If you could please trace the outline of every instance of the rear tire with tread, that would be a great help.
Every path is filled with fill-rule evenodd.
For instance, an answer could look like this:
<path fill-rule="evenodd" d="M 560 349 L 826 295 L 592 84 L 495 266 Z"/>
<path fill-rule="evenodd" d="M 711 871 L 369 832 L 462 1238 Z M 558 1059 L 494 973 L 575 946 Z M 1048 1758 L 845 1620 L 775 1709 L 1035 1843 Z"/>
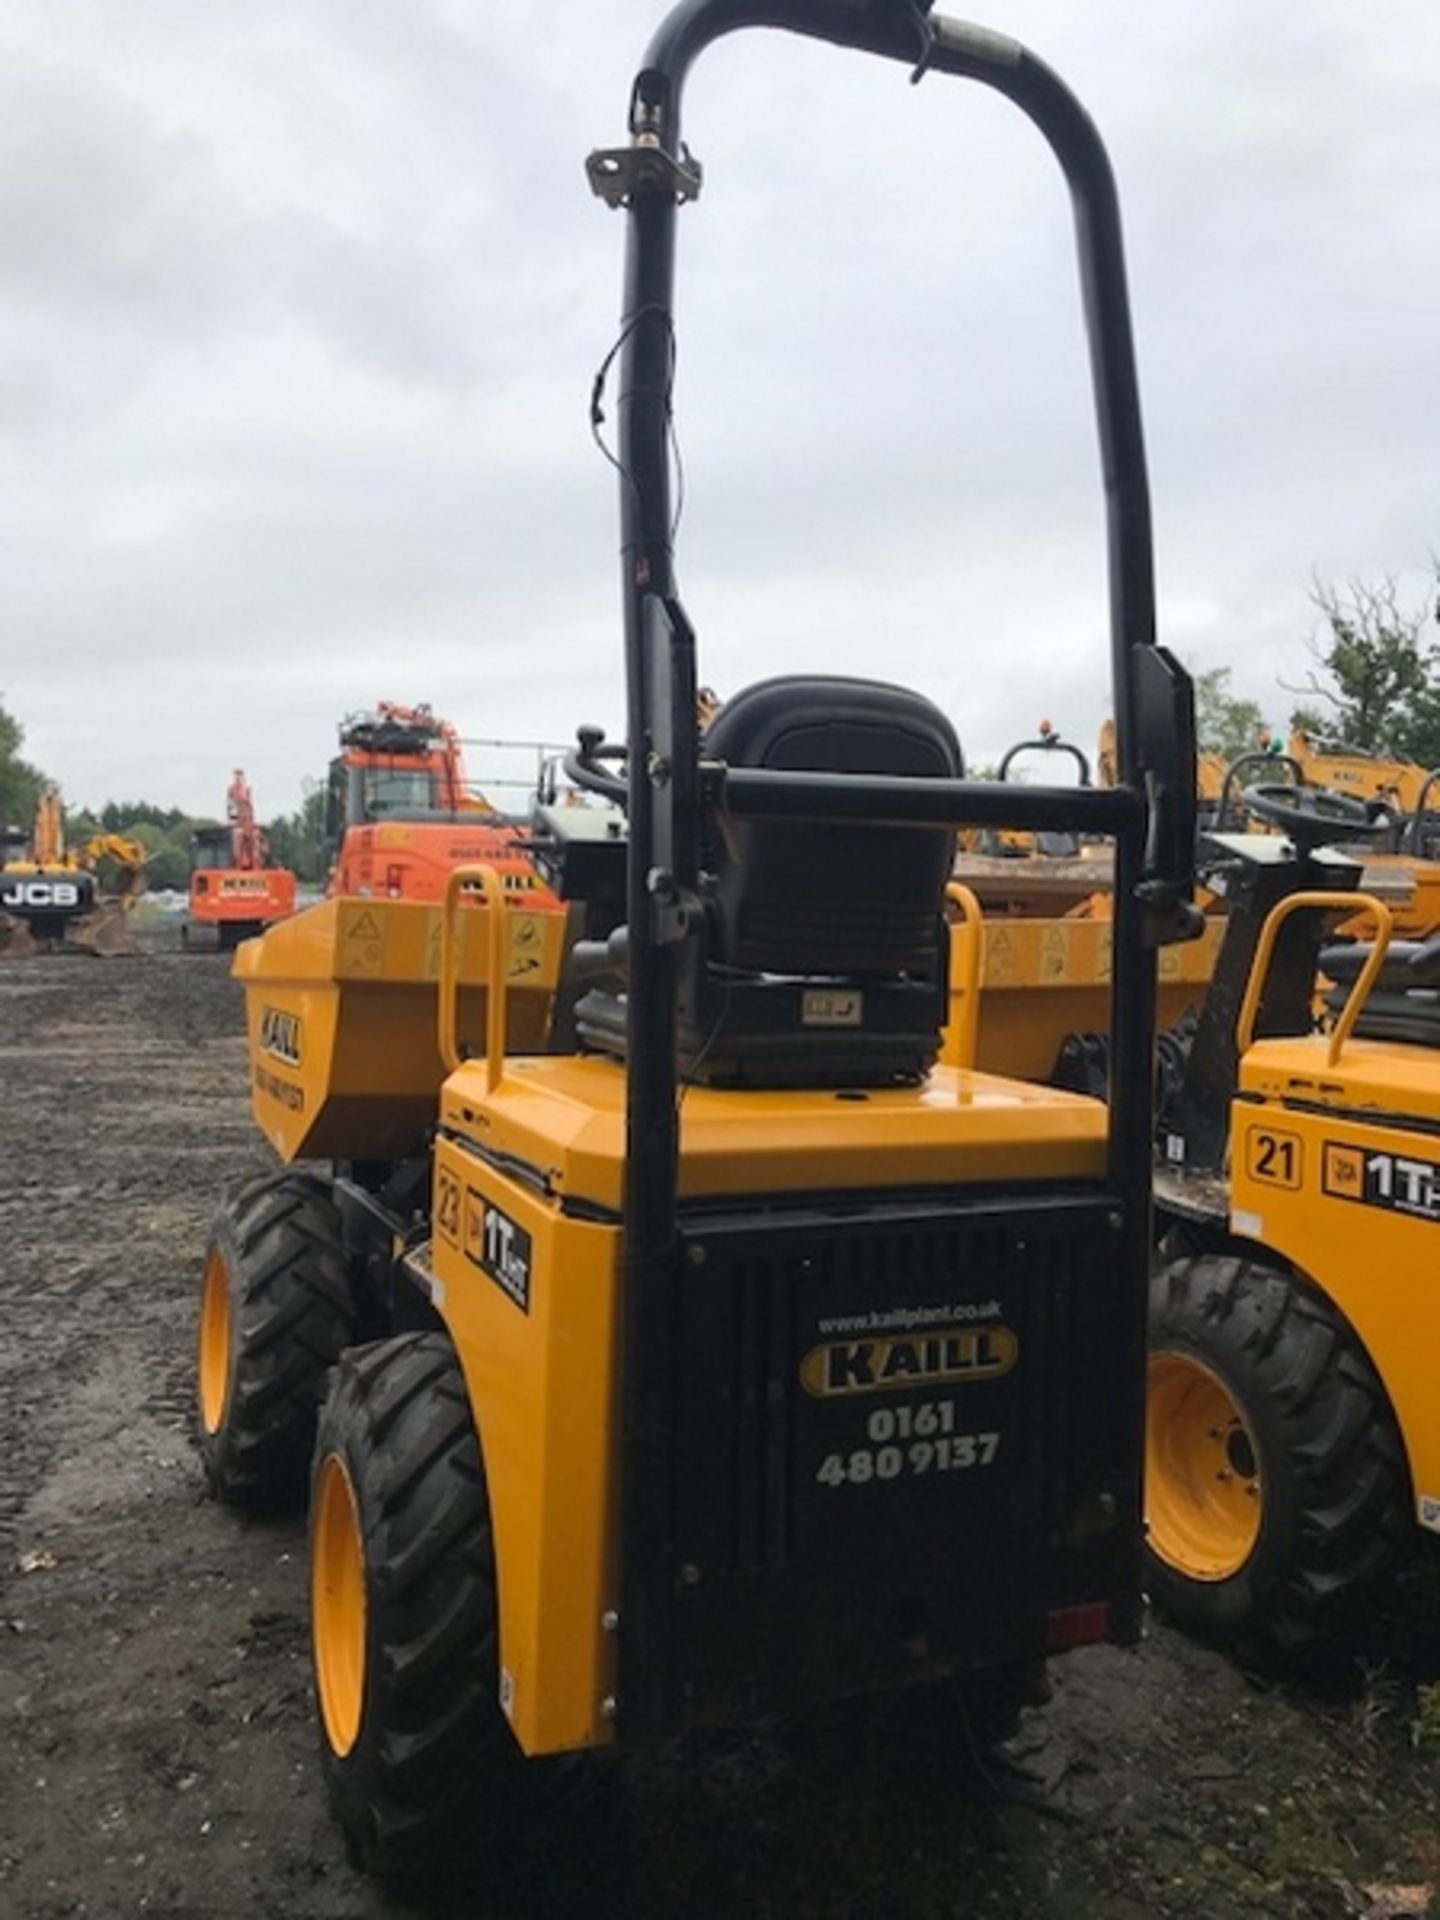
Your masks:
<path fill-rule="evenodd" d="M 444 1332 L 407 1334 L 347 1352 L 337 1369 L 319 1423 L 313 1470 L 317 1488 L 328 1457 L 337 1456 L 351 1486 L 363 1564 L 364 1613 L 358 1732 L 342 1754 L 327 1733 L 319 1639 L 325 1628 L 312 1526 L 312 1639 L 323 1771 L 354 1864 L 384 1876 L 427 1879 L 473 1846 L 495 1867 L 508 1820 L 555 1772 L 557 1762 L 526 1761 L 499 1707 L 496 1578 L 487 1486 L 467 1391 L 454 1349 Z"/>
<path fill-rule="evenodd" d="M 1253 1447 L 1259 1482 L 1259 1530 L 1243 1562 L 1228 1577 L 1194 1578 L 1146 1543 L 1148 1585 L 1157 1607 L 1178 1625 L 1204 1638 L 1230 1643 L 1259 1658 L 1302 1663 L 1338 1646 L 1356 1626 L 1365 1602 L 1414 1539 L 1408 1476 L 1402 1443 L 1384 1388 L 1352 1330 L 1325 1298 L 1288 1273 L 1243 1258 L 1208 1255 L 1171 1261 L 1151 1279 L 1149 1340 L 1152 1361 L 1170 1356 L 1198 1362 L 1226 1391 Z"/>
<path fill-rule="evenodd" d="M 200 1449 L 206 1477 L 218 1499 L 247 1511 L 274 1513 L 301 1510 L 306 1496 L 317 1417 L 329 1371 L 354 1335 L 355 1307 L 342 1246 L 340 1223 L 327 1180 L 312 1171 L 287 1169 L 247 1184 L 217 1214 L 206 1253 L 206 1285 L 224 1289 L 227 1312 L 225 1382 L 221 1404 L 208 1403 L 205 1376 L 208 1308 L 202 1310 L 199 1410 Z"/>

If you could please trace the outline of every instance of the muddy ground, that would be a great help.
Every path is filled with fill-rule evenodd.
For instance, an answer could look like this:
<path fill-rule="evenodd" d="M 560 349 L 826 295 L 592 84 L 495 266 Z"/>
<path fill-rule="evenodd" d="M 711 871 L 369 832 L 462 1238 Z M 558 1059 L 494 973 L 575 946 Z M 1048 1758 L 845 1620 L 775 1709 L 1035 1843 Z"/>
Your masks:
<path fill-rule="evenodd" d="M 9 1920 L 121 1915 L 196 1917 L 544 1916 L 993 1916 L 995 1920 L 1391 1916 L 1427 1912 L 1440 1874 L 1440 1696 L 1422 1692 L 1440 1678 L 1440 1607 L 1432 1568 L 1400 1583 L 1357 1659 L 1323 1689 L 1269 1686 L 1156 1626 L 1139 1652 L 1090 1651 L 1057 1666 L 1055 1700 L 1032 1713 L 1008 1757 L 976 1766 L 955 1734 L 904 1700 L 844 1721 L 695 1746 L 604 1774 L 557 1831 L 524 1844 L 517 1863 L 421 1899 L 384 1893 L 351 1871 L 319 1793 L 305 1646 L 303 1528 L 240 1523 L 205 1498 L 190 1429 L 190 1371 L 198 1260 L 215 1196 L 266 1161 L 248 1121 L 239 999 L 222 961 L 160 952 L 133 961 L 0 961 L 0 1911 Z"/>

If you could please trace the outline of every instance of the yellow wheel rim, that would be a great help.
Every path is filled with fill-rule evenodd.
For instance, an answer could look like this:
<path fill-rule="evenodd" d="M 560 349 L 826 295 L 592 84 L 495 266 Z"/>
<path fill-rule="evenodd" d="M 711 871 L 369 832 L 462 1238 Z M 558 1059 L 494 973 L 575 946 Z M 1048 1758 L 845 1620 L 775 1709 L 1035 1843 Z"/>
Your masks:
<path fill-rule="evenodd" d="M 312 1646 L 320 1706 L 327 1740 L 334 1753 L 343 1758 L 353 1747 L 359 1735 L 364 1692 L 366 1607 L 364 1553 L 355 1493 L 343 1459 L 333 1452 L 326 1455 L 320 1470 L 312 1522 L 311 1559 Z"/>
<path fill-rule="evenodd" d="M 1262 1492 L 1257 1448 L 1239 1407 L 1218 1377 L 1201 1362 L 1183 1353 L 1153 1352 L 1148 1363 L 1147 1386 L 1145 1505 L 1149 1547 L 1162 1563 L 1195 1581 L 1220 1582 L 1242 1569 L 1258 1541 L 1262 1512 Z"/>
<path fill-rule="evenodd" d="M 219 1247 L 212 1247 L 207 1256 L 203 1276 L 199 1338 L 198 1371 L 200 1416 L 206 1434 L 215 1434 L 222 1424 L 228 1399 L 232 1336 L 229 1269 Z"/>

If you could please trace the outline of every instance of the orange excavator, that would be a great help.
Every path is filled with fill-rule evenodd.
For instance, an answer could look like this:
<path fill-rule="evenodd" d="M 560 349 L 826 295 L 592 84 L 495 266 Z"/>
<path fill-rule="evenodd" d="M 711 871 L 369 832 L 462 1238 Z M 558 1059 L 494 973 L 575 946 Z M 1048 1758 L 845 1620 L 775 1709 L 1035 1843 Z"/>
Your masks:
<path fill-rule="evenodd" d="M 350 714 L 339 725 L 339 752 L 330 764 L 325 825 L 332 852 L 328 894 L 433 903 L 443 900 L 449 873 L 460 863 L 485 863 L 497 869 L 507 892 L 534 908 L 559 908 L 560 903 L 536 871 L 526 851 L 529 822 L 506 814 L 467 784 L 461 744 L 454 727 L 425 704 L 409 707 L 382 700 L 374 710 Z"/>
<path fill-rule="evenodd" d="M 227 951 L 295 911 L 296 878 L 290 870 L 269 865 L 267 838 L 256 817 L 251 789 L 242 770 L 236 769 L 226 796 L 226 824 L 200 827 L 192 837 L 189 910 L 180 935 L 187 950 Z"/>

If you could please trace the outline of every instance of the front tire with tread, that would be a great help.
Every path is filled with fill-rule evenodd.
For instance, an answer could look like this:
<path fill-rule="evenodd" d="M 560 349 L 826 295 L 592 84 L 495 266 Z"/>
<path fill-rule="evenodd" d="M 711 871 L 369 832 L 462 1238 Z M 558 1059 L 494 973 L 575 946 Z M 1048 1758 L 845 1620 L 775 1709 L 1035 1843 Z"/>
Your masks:
<path fill-rule="evenodd" d="M 1157 1366 L 1196 1364 L 1224 1391 L 1252 1453 L 1260 1507 L 1253 1542 L 1233 1570 L 1200 1578 L 1157 1549 L 1159 1493 L 1147 1491 L 1150 1532 L 1146 1553 L 1149 1593 L 1162 1613 L 1197 1636 L 1230 1644 L 1258 1658 L 1302 1663 L 1338 1646 L 1354 1630 L 1365 1603 L 1413 1538 L 1405 1453 L 1384 1388 L 1353 1331 L 1324 1297 L 1290 1274 L 1245 1258 L 1206 1255 L 1170 1261 L 1152 1277 L 1149 1332 L 1152 1378 L 1146 1472 L 1153 1482 L 1165 1446 L 1154 1430 Z"/>
<path fill-rule="evenodd" d="M 207 1245 L 199 1354 L 199 1438 L 204 1472 L 214 1494 L 227 1504 L 253 1512 L 276 1513 L 299 1510 L 305 1499 L 318 1410 L 330 1369 L 354 1335 L 355 1308 L 342 1245 L 339 1217 L 326 1179 L 308 1170 L 289 1169 L 252 1181 L 218 1213 Z"/>
<path fill-rule="evenodd" d="M 484 1808 L 487 1850 L 492 1849 L 524 1790 L 536 1787 L 556 1763 L 525 1761 L 499 1706 L 496 1577 L 485 1475 L 463 1375 L 447 1335 L 428 1331 L 349 1350 L 337 1369 L 319 1422 L 314 1465 L 315 1488 L 338 1460 L 350 1485 L 363 1569 L 364 1601 L 358 1728 L 342 1752 L 329 1731 L 337 1717 L 324 1692 L 332 1620 L 342 1635 L 355 1629 L 325 1595 L 324 1546 L 312 1519 L 312 1641 L 324 1774 L 353 1862 L 387 1877 L 427 1877 L 474 1839 L 475 1811 Z"/>

